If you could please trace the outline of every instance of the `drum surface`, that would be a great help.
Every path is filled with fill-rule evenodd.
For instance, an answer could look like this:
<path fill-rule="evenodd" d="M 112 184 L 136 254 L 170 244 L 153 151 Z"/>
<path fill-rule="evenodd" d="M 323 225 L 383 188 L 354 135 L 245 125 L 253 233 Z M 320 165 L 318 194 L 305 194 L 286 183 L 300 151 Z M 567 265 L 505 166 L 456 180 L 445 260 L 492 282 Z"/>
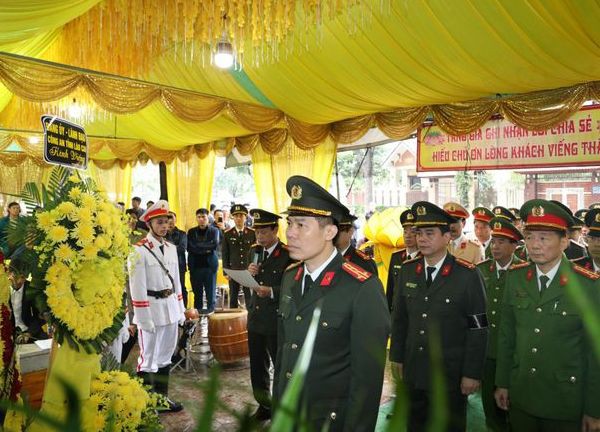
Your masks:
<path fill-rule="evenodd" d="M 208 334 L 210 349 L 215 359 L 220 363 L 224 364 L 237 362 L 245 359 L 249 356 L 247 336 L 247 311 L 242 309 L 225 309 L 221 311 L 217 311 L 209 317 L 208 328 Z"/>

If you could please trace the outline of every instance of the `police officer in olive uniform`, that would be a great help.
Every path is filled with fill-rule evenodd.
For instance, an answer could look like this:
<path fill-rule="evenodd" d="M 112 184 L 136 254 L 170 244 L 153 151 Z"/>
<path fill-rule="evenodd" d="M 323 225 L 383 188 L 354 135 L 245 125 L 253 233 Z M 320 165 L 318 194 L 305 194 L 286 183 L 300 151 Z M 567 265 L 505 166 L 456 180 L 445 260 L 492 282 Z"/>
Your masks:
<path fill-rule="evenodd" d="M 564 251 L 566 257 L 570 260 L 576 260 L 587 256 L 586 248 L 579 243 L 579 240 L 581 236 L 581 230 L 584 224 L 583 221 L 575 217 L 569 207 L 559 201 L 551 200 L 554 203 L 559 206 L 570 215 L 572 221 L 570 225 L 567 229 L 567 236 L 569 241 L 568 246 Z"/>
<path fill-rule="evenodd" d="M 417 247 L 416 241 L 416 237 L 414 229 L 414 224 L 415 218 L 410 209 L 407 209 L 400 214 L 400 222 L 403 228 L 403 235 L 405 248 L 395 252 L 391 256 L 388 268 L 388 276 L 386 288 L 386 295 L 389 307 L 391 312 L 393 305 L 394 288 L 394 283 L 399 273 L 401 266 L 407 260 L 415 258 L 420 254 Z"/>
<path fill-rule="evenodd" d="M 408 431 L 423 431 L 430 420 L 433 400 L 432 375 L 434 366 L 431 362 L 432 354 L 438 351 L 441 355 L 439 367 L 444 376 L 449 421 L 444 430 L 451 431 L 465 431 L 467 396 L 478 390 L 483 371 L 488 330 L 487 326 L 485 292 L 480 273 L 473 264 L 454 257 L 446 249 L 450 240 L 449 225 L 457 220 L 441 208 L 423 201 L 414 204 L 411 209 L 416 218 L 418 248 L 424 256 L 404 262 L 395 286 L 397 290 L 394 300 L 390 357 L 394 374 L 402 379 L 406 385 L 410 400 Z"/>
<path fill-rule="evenodd" d="M 292 199 L 287 211 L 288 217 L 287 239 L 290 256 L 302 262 L 288 268 L 282 279 L 279 309 L 281 320 L 274 384 L 274 396 L 279 402 L 291 379 L 316 308 L 321 310 L 311 358 L 307 373 L 302 382 L 302 392 L 298 406 L 281 407 L 295 413 L 305 412 L 310 424 L 315 431 L 329 426 L 329 431 L 373 432 L 376 424 L 383 381 L 386 346 L 390 328 L 390 319 L 382 284 L 376 276 L 353 263 L 345 261 L 332 242 L 338 231 L 338 223 L 348 210 L 323 188 L 305 176 L 291 176 L 285 186 Z"/>
<path fill-rule="evenodd" d="M 338 250 L 346 261 L 356 264 L 371 273 L 377 275 L 377 265 L 373 259 L 367 254 L 351 245 L 352 237 L 354 233 L 354 228 L 353 224 L 357 217 L 349 213 L 344 216 L 339 224 L 339 229 L 338 234 L 335 240 L 335 245 Z"/>
<path fill-rule="evenodd" d="M 501 317 L 501 302 L 503 298 L 507 270 L 514 264 L 519 264 L 523 262 L 514 255 L 518 242 L 524 238 L 519 230 L 510 223 L 508 219 L 501 217 L 497 217 L 490 220 L 489 224 L 492 228 L 492 238 L 491 247 L 493 258 L 481 263 L 477 266 L 483 277 L 486 289 L 487 299 L 487 305 L 486 310 L 489 323 L 489 335 L 486 358 L 482 383 L 481 394 L 488 430 L 495 431 L 508 431 L 508 421 L 506 412 L 498 408 L 494 399 L 496 363 L 497 334 Z"/>
<path fill-rule="evenodd" d="M 484 207 L 476 207 L 472 212 L 474 219 L 474 232 L 476 237 L 484 248 L 484 258 L 488 259 L 492 257 L 490 245 L 491 245 L 491 229 L 489 222 L 494 216 L 493 212 Z"/>
<path fill-rule="evenodd" d="M 460 258 L 473 264 L 476 264 L 484 260 L 485 252 L 481 244 L 476 240 L 469 239 L 462 233 L 465 225 L 465 220 L 469 217 L 469 213 L 464 207 L 457 203 L 453 202 L 449 202 L 444 205 L 443 209 L 449 214 L 457 220 L 450 224 L 450 229 L 451 241 L 448 246 L 448 251 L 457 258 Z"/>
<path fill-rule="evenodd" d="M 573 261 L 575 264 L 600 274 L 600 209 L 593 209 L 595 210 L 586 211 L 585 218 L 585 224 L 588 229 L 588 232 L 586 236 L 587 242 L 587 248 L 588 256 Z"/>
<path fill-rule="evenodd" d="M 568 245 L 566 231 L 573 221 L 571 215 L 561 207 L 550 201 L 537 199 L 526 202 L 520 210 L 524 223 L 524 235 L 531 262 L 512 266 L 507 275 L 497 347 L 496 400 L 499 407 L 509 411 L 509 420 L 513 431 L 587 431 L 600 429 L 600 364 L 591 343 L 592 339 L 582 312 L 582 306 L 596 312 L 600 306 L 599 276 L 568 261 L 562 252 Z"/>
<path fill-rule="evenodd" d="M 238 270 L 246 269 L 248 266 L 248 255 L 250 248 L 255 242 L 255 235 L 254 230 L 245 226 L 248 213 L 248 209 L 244 206 L 240 204 L 236 204 L 231 207 L 231 214 L 236 225 L 223 233 L 222 250 L 222 264 L 223 268 Z M 230 308 L 237 308 L 240 284 L 229 278 L 230 298 Z M 250 301 L 250 289 L 243 287 L 246 308 Z"/>
<path fill-rule="evenodd" d="M 417 244 L 423 256 L 406 262 L 402 266 L 396 287 L 392 320 L 392 336 L 390 354 L 394 375 L 401 377 L 407 387 L 410 400 L 408 431 L 423 431 L 431 419 L 433 395 L 432 368 L 439 367 L 444 376 L 449 418 L 444 430 L 453 431 L 464 431 L 466 427 L 467 396 L 478 390 L 483 370 L 488 330 L 485 309 L 485 292 L 480 274 L 473 264 L 455 257 L 446 250 L 450 240 L 449 225 L 457 220 L 434 204 L 422 200 L 413 205 L 411 211 L 416 216 Z M 440 349 L 443 362 L 432 364 L 431 355 Z"/>
<path fill-rule="evenodd" d="M 505 219 L 511 223 L 518 230 L 522 233 L 522 227 L 519 209 L 513 208 L 508 209 L 504 207 L 500 206 L 495 206 L 492 210 L 494 217 L 500 217 Z M 520 240 L 515 251 L 515 256 L 519 259 L 523 261 L 528 261 L 527 251 L 523 240 Z"/>
<path fill-rule="evenodd" d="M 251 299 L 248 305 L 248 340 L 250 359 L 251 382 L 254 396 L 259 406 L 253 416 L 256 420 L 261 421 L 271 418 L 271 382 L 269 371 L 271 362 L 276 364 L 277 338 L 277 308 L 279 300 L 281 279 L 286 268 L 292 263 L 286 245 L 279 241 L 277 236 L 279 216 L 261 209 L 253 209 L 250 213 L 253 218 L 253 227 L 255 231 L 257 243 L 251 247 L 249 255 L 249 265 L 248 269 L 262 287 L 252 290 Z"/>

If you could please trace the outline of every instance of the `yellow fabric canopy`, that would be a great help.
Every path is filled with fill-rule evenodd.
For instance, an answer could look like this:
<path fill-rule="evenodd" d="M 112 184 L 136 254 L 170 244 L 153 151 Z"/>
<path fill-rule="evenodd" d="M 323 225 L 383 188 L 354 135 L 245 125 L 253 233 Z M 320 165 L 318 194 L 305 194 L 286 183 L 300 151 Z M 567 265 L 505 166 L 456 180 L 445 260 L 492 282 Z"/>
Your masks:
<path fill-rule="evenodd" d="M 85 68 L 103 65 L 101 72 L 113 73 L 129 66 L 128 76 L 171 88 L 158 91 L 138 86 L 133 92 L 144 97 L 136 103 L 103 77 L 70 78 L 55 91 L 63 98 L 76 80 L 92 94 L 88 99 L 115 113 L 134 113 L 126 116 L 101 115 L 84 127 L 110 137 L 118 130 L 159 149 L 175 151 L 191 145 L 241 137 L 257 133 L 261 136 L 244 138 L 261 144 L 264 150 L 281 149 L 287 136 L 273 130 L 284 127 L 297 145 L 306 150 L 329 139 L 344 143 L 356 139 L 370 127 L 378 126 L 390 137 L 399 138 L 431 113 L 449 133 L 463 133 L 480 125 L 491 112 L 498 111 L 528 128 L 562 120 L 573 111 L 561 109 L 545 117 L 538 112 L 549 107 L 558 97 L 504 103 L 495 99 L 496 94 L 518 94 L 591 82 L 600 79 L 600 30 L 596 24 L 600 16 L 600 2 L 589 0 L 533 2 L 491 0 L 483 2 L 460 0 L 450 3 L 441 0 L 424 2 L 367 1 L 340 14 L 323 17 L 320 28 L 308 27 L 295 32 L 282 48 L 278 60 L 251 61 L 260 57 L 248 43 L 242 71 L 231 73 L 212 67 L 207 49 L 190 43 L 189 34 L 141 66 L 131 59 L 138 55 L 139 45 L 152 40 L 151 27 L 131 29 L 132 34 L 118 35 L 120 18 L 147 12 L 134 4 L 148 0 L 65 1 L 57 10 L 50 1 L 18 2 L 11 0 L 10 7 L 0 7 L 0 22 L 12 22 L 0 31 L 0 42 L 27 43 L 54 30 L 60 34 L 47 44 L 47 48 L 27 55 Z M 26 91 L 26 80 L 14 80 L 23 98 L 40 96 L 40 85 Z M 574 87 L 566 91 L 570 100 L 593 96 L 589 88 Z M 210 95 L 198 105 L 198 96 L 177 96 L 179 89 Z M 183 9 L 177 17 L 185 24 L 186 17 L 197 16 Z M 485 100 L 459 106 L 455 104 L 481 98 Z M 257 106 L 266 103 L 277 108 L 264 110 Z M 132 43 L 111 43 L 120 37 Z M 533 108 L 539 115 L 525 117 Z M 12 125 L 8 127 L 29 129 L 27 125 Z M 578 104 L 568 103 L 571 110 Z"/>
<path fill-rule="evenodd" d="M 158 3 L 164 8 L 149 8 L 153 0 L 38 0 L 26 1 L 10 0 L 0 3 L 0 51 L 76 67 L 71 70 L 50 65 L 25 66 L 0 53 L 0 83 L 9 88 L 0 87 L 0 123 L 5 130 L 0 140 L 13 139 L 23 152 L 0 153 L 0 162 L 14 166 L 24 162 L 42 165 L 37 146 L 27 142 L 31 132 L 40 131 L 40 113 L 66 114 L 73 99 L 86 108 L 80 121 L 90 136 L 91 158 L 102 169 L 125 168 L 140 158 L 168 161 L 172 179 L 175 169 L 194 172 L 217 154 L 227 153 L 235 146 L 243 154 L 252 154 L 260 191 L 282 197 L 269 183 L 282 183 L 273 167 L 287 173 L 287 166 L 308 157 L 303 174 L 319 176 L 319 182 L 326 185 L 335 146 L 357 140 L 371 127 L 379 127 L 388 137 L 403 138 L 430 116 L 449 134 L 463 134 L 479 127 L 496 112 L 526 129 L 545 129 L 567 118 L 588 99 L 600 100 L 600 0 L 559 0 L 537 1 L 505 0 L 433 0 L 425 2 L 365 0 L 336 2 L 347 9 L 340 13 L 319 15 L 320 26 L 304 24 L 277 47 L 247 42 L 242 69 L 222 72 L 211 65 L 210 48 L 202 44 L 208 30 L 198 25 L 200 1 L 164 0 Z M 263 18 L 283 17 L 278 8 Z M 189 199 L 201 205 L 206 199 L 195 195 Z M 244 35 L 254 42 L 256 31 Z M 211 183 L 203 176 L 204 188 Z"/>

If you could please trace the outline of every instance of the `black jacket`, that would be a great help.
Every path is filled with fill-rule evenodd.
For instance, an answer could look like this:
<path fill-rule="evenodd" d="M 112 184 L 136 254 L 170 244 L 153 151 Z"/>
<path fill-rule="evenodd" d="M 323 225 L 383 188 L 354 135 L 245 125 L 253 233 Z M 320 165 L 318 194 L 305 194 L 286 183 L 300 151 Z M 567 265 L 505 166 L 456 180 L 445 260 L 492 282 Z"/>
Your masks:
<path fill-rule="evenodd" d="M 432 367 L 431 362 L 431 338 L 436 332 L 440 342 L 441 356 L 440 360 L 448 391 L 460 391 L 460 383 L 462 376 L 479 380 L 482 376 L 488 334 L 485 289 L 481 274 L 475 266 L 448 253 L 431 286 L 426 287 L 426 274 L 424 257 L 403 262 L 395 287 L 397 291 L 395 295 L 392 319 L 392 336 L 389 356 L 391 361 L 403 364 L 404 382 L 416 389 L 430 390 Z"/>
<path fill-rule="evenodd" d="M 27 332 L 35 339 L 45 339 L 49 336 L 41 329 L 45 322 L 41 317 L 40 313 L 34 305 L 34 301 L 31 297 L 32 292 L 29 286 L 29 282 L 26 281 L 21 289 L 23 292 L 21 312 L 21 318 L 23 322 L 28 328 Z M 13 323 L 15 322 L 14 309 L 11 298 L 11 308 Z"/>
<path fill-rule="evenodd" d="M 207 267 L 216 272 L 218 268 L 218 263 L 217 250 L 219 243 L 219 229 L 209 225 L 206 230 L 202 230 L 198 227 L 191 228 L 187 234 L 188 265 L 191 271 L 194 269 Z"/>
<path fill-rule="evenodd" d="M 247 322 L 248 330 L 257 333 L 267 335 L 273 335 L 277 333 L 277 314 L 280 292 L 280 286 L 284 271 L 292 262 L 286 246 L 279 242 L 267 259 L 261 263 L 259 273 L 254 277 L 259 284 L 272 287 L 273 291 L 273 297 L 261 298 L 252 290 L 251 300 L 248 309 L 248 320 Z M 264 251 L 264 247 L 254 244 L 250 250 L 248 261 L 252 263 L 253 257 L 257 254 L 262 254 Z"/>
<path fill-rule="evenodd" d="M 187 234 L 183 231 L 175 227 L 173 231 L 167 234 L 166 239 L 177 247 L 178 260 L 179 264 L 179 272 L 186 272 L 186 262 L 187 238 Z"/>

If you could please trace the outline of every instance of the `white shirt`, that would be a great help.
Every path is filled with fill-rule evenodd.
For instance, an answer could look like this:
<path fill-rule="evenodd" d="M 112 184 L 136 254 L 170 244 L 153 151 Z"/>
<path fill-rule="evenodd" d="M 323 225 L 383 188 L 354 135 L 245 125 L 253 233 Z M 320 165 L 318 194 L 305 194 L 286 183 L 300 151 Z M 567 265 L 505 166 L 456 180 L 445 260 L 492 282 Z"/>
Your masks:
<path fill-rule="evenodd" d="M 15 320 L 15 326 L 19 327 L 24 333 L 28 328 L 25 324 L 22 319 L 22 311 L 23 295 L 24 291 L 23 285 L 17 290 L 11 287 L 11 303 Z"/>
<path fill-rule="evenodd" d="M 427 268 L 430 267 L 435 267 L 435 269 L 432 274 L 431 279 L 433 283 L 433 281 L 437 275 L 444 262 L 446 258 L 447 254 L 443 256 L 443 258 L 439 260 L 437 264 L 433 265 L 428 264 L 426 258 L 424 259 L 425 267 L 425 275 L 427 279 Z"/>
<path fill-rule="evenodd" d="M 306 264 L 304 264 L 304 274 L 309 275 L 314 282 L 316 281 L 322 272 L 331 262 L 337 256 L 338 252 L 334 246 L 332 253 L 328 259 L 320 266 L 312 272 L 312 273 L 308 271 Z M 305 278 L 303 278 L 302 285 L 302 293 L 304 293 L 304 282 Z"/>
<path fill-rule="evenodd" d="M 502 267 L 496 260 L 496 264 L 497 280 L 500 276 L 500 273 L 498 273 L 502 270 L 507 271 L 512 264 L 513 259 L 511 257 L 511 259 L 506 266 Z"/>
<path fill-rule="evenodd" d="M 597 264 L 595 260 L 593 260 L 594 271 L 598 273 L 600 273 L 600 266 Z"/>
<path fill-rule="evenodd" d="M 486 249 L 487 249 L 487 248 L 490 243 L 492 238 L 490 237 L 486 242 L 482 243 L 483 248 Z"/>
<path fill-rule="evenodd" d="M 270 256 L 279 243 L 278 239 L 272 246 L 267 249 L 265 249 L 263 250 L 267 252 L 267 259 L 269 255 Z"/>
<path fill-rule="evenodd" d="M 417 255 L 419 251 L 418 250 L 418 249 L 412 252 L 408 252 L 408 249 L 407 252 L 407 259 L 414 259 Z"/>
<path fill-rule="evenodd" d="M 545 274 L 540 271 L 539 267 L 536 266 L 536 272 L 537 278 L 538 288 L 541 292 L 540 277 L 540 276 L 544 275 L 548 277 L 549 279 L 546 285 L 546 288 L 548 288 L 552 282 L 553 279 L 556 275 L 558 271 L 561 261 L 562 260 L 558 260 L 557 264 L 549 271 Z"/>

